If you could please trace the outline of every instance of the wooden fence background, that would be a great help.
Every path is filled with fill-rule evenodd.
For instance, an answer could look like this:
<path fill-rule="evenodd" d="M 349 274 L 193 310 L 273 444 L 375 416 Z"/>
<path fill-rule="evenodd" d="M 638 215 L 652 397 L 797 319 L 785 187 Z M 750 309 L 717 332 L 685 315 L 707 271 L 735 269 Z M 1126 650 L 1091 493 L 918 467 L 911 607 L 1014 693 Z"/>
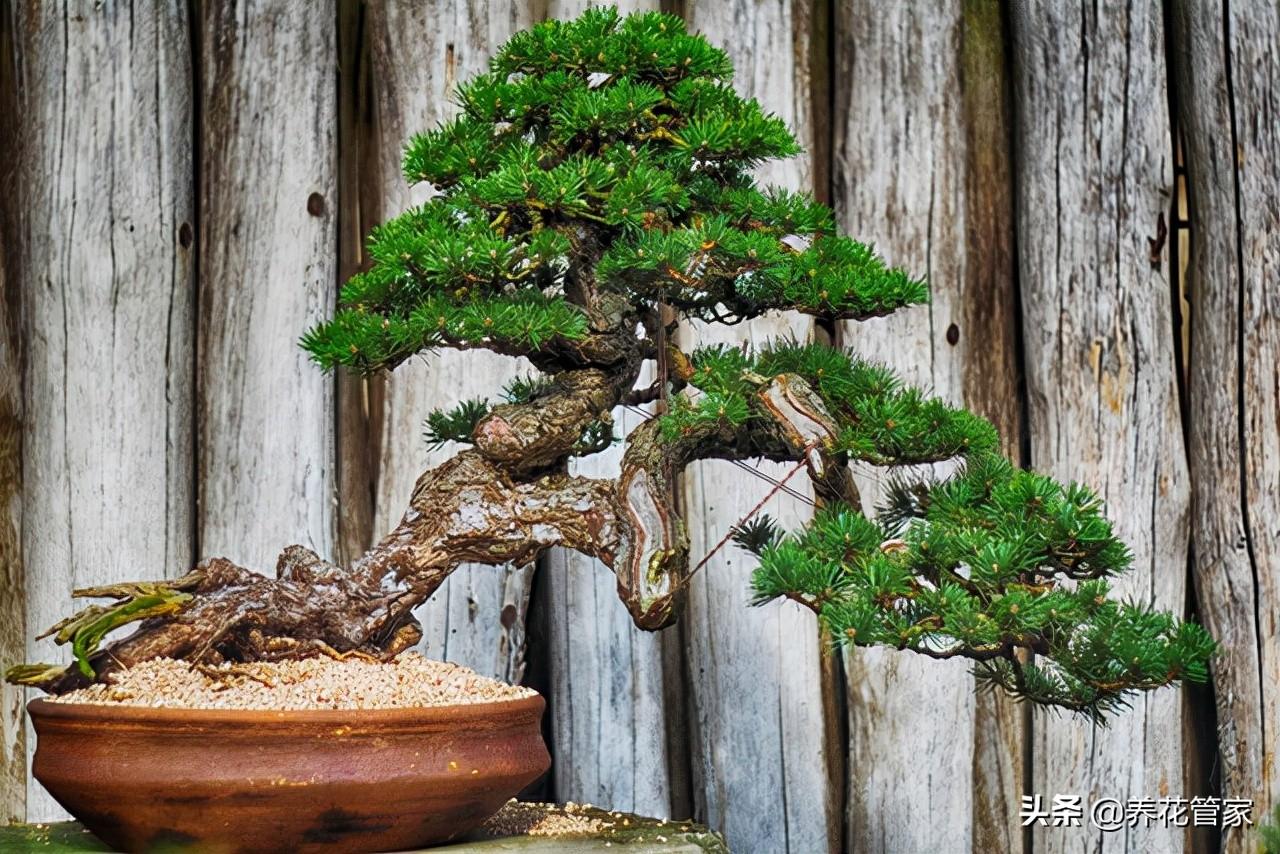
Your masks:
<path fill-rule="evenodd" d="M 739 88 L 791 122 L 809 153 L 762 170 L 768 180 L 830 200 L 846 229 L 933 281 L 933 305 L 879 321 L 828 329 L 801 319 L 761 320 L 743 331 L 685 329 L 690 340 L 823 336 L 887 360 L 914 381 L 994 419 L 1020 462 L 1098 486 L 1139 558 L 1123 592 L 1203 619 L 1223 645 L 1210 688 L 1146 695 L 1108 730 L 977 695 L 965 666 L 873 651 L 838 657 L 826 651 L 809 616 L 792 606 L 746 608 L 749 561 L 728 550 L 701 573 L 682 625 L 655 637 L 632 629 L 606 572 L 581 557 L 556 553 L 535 569 L 460 571 L 427 608 L 428 650 L 540 688 L 550 697 L 549 736 L 556 762 L 544 796 L 709 821 L 741 852 L 1250 851 L 1248 833 L 1134 827 L 1123 832 L 1018 826 L 1022 793 L 1158 798 L 1214 794 L 1255 799 L 1255 816 L 1280 797 L 1274 749 L 1280 722 L 1280 7 L 1269 0 L 1136 0 L 1120 3 L 874 3 L 867 0 L 663 0 L 734 57 Z M 447 93 L 512 32 L 545 17 L 577 14 L 581 2 L 486 3 L 481 0 L 10 2 L 0 5 L 0 663 L 51 658 L 53 648 L 27 639 L 67 611 L 72 586 L 181 573 L 199 556 L 219 554 L 266 569 L 291 541 L 348 560 L 397 518 L 416 474 L 433 461 L 419 435 L 427 409 L 494 389 L 519 366 L 495 356 L 447 353 L 372 382 L 322 376 L 294 345 L 302 330 L 332 309 L 339 282 L 360 266 L 362 234 L 419 197 L 399 176 L 401 142 L 454 110 Z M 698 556 L 768 488 L 734 468 L 708 462 L 689 472 L 683 492 Z M 57 809 L 28 778 L 20 693 L 6 686 L 0 711 L 0 817 L 51 818 Z M 770 510 L 795 521 L 805 508 L 793 500 Z M 599 473 L 618 460 L 615 452 L 580 464 Z M 873 495 L 876 472 L 858 471 Z"/>

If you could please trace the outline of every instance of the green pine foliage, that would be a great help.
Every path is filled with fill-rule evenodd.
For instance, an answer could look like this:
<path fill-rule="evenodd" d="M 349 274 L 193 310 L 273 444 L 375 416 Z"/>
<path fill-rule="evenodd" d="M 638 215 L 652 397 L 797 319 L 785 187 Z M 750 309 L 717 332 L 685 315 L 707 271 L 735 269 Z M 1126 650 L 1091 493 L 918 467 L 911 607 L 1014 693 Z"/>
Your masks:
<path fill-rule="evenodd" d="M 664 301 L 686 316 L 711 320 L 755 316 L 775 308 L 831 317 L 870 317 L 928 299 L 925 283 L 887 265 L 868 246 L 836 234 L 832 212 L 806 195 L 756 188 L 750 170 L 763 160 L 794 155 L 800 149 L 784 122 L 733 91 L 729 58 L 673 16 L 655 13 L 626 16 L 608 8 L 589 11 L 573 22 L 550 21 L 513 37 L 493 58 L 490 71 L 458 87 L 459 117 L 411 139 L 403 160 L 408 180 L 430 183 L 438 195 L 373 230 L 367 248 L 374 265 L 342 287 L 339 314 L 305 334 L 301 344 L 321 366 L 373 371 L 393 367 L 420 352 L 440 347 L 483 347 L 525 355 L 587 334 L 586 318 L 564 296 L 565 276 L 579 264 L 584 228 L 606 249 L 593 270 L 598 288 L 623 294 L 639 306 Z"/>
<path fill-rule="evenodd" d="M 874 465 L 900 467 L 959 459 L 964 462 L 950 477 L 937 481 L 910 476 L 910 468 L 897 468 L 874 521 L 848 505 L 826 507 L 801 532 L 782 538 L 771 520 L 739 526 L 733 540 L 761 557 L 752 582 L 755 605 L 787 597 L 815 609 L 832 638 L 849 645 L 883 645 L 941 658 L 962 657 L 976 660 L 980 684 L 1005 689 L 1016 697 L 1074 710 L 1098 719 L 1124 706 L 1133 691 L 1159 687 L 1181 679 L 1204 681 L 1215 644 L 1201 627 L 1139 604 L 1112 600 L 1107 579 L 1128 569 L 1133 556 L 1115 535 L 1097 496 L 1080 484 L 1063 485 L 1046 476 L 1018 469 L 997 453 L 998 437 L 990 422 L 906 386 L 888 369 L 827 346 L 782 341 L 755 353 L 719 344 L 691 354 L 690 395 L 678 397 L 662 420 L 662 433 L 672 439 L 707 426 L 768 424 L 755 393 L 771 378 L 790 373 L 806 379 L 840 429 L 833 452 Z"/>
<path fill-rule="evenodd" d="M 490 411 L 489 402 L 483 399 L 469 399 L 448 410 L 435 410 L 428 415 L 424 424 L 424 437 L 432 450 L 437 449 L 449 442 L 470 443 L 472 435 L 477 425 Z"/>
<path fill-rule="evenodd" d="M 925 281 L 887 265 L 869 246 L 838 233 L 832 211 L 806 194 L 756 187 L 751 170 L 764 160 L 795 155 L 800 146 L 782 121 L 733 91 L 729 58 L 670 14 L 621 15 L 606 7 L 518 34 L 498 51 L 487 72 L 458 86 L 459 116 L 410 140 L 404 154 L 404 175 L 434 188 L 433 198 L 374 229 L 367 244 L 372 266 L 343 286 L 338 314 L 306 333 L 301 343 L 319 365 L 375 372 L 437 347 L 486 348 L 513 356 L 552 354 L 589 334 L 588 320 L 570 292 L 585 279 L 644 313 L 663 303 L 682 317 L 730 323 L 779 309 L 832 319 L 867 319 L 928 300 Z M 875 519 L 850 506 L 825 506 L 803 530 L 785 536 L 767 516 L 747 521 L 732 532 L 736 543 L 760 555 L 752 586 L 756 604 L 786 597 L 811 607 L 836 641 L 974 660 L 982 685 L 1100 718 L 1124 705 L 1133 692 L 1187 679 L 1204 680 L 1214 643 L 1202 629 L 1140 603 L 1112 599 L 1109 581 L 1132 560 L 1090 490 L 1017 469 L 998 455 L 998 437 L 989 422 L 907 386 L 882 366 L 824 345 L 780 341 L 751 352 L 723 346 L 693 352 L 686 393 L 674 396 L 659 428 L 668 441 L 708 427 L 768 425 L 757 394 L 774 376 L 799 375 L 814 390 L 838 428 L 834 459 L 895 468 Z M 426 436 L 431 443 L 468 442 L 491 404 L 473 399 L 427 417 Z M 555 378 L 538 374 L 514 379 L 502 392 L 507 403 L 526 404 L 554 391 Z M 612 424 L 604 418 L 588 427 L 573 453 L 595 453 L 613 442 Z M 908 467 L 933 462 L 952 474 L 935 481 Z"/>
<path fill-rule="evenodd" d="M 943 461 L 961 454 L 992 450 L 999 439 L 990 423 L 962 409 L 956 409 L 903 384 L 887 369 L 826 345 L 778 342 L 754 355 L 732 347 L 714 346 L 695 350 L 691 357 L 693 374 L 688 383 L 701 394 L 674 399 L 672 412 L 663 417 L 662 431 L 671 438 L 703 424 L 722 421 L 737 425 L 754 418 L 766 418 L 754 402 L 754 392 L 763 381 L 782 374 L 798 374 L 811 385 L 842 429 L 834 449 L 855 459 L 881 466 Z"/>
<path fill-rule="evenodd" d="M 997 454 L 985 451 L 970 455 L 957 473 L 941 481 L 899 482 L 889 500 L 893 511 L 873 521 L 847 505 L 825 508 L 803 531 L 764 546 L 753 580 L 754 602 L 763 603 L 782 597 L 798 599 L 814 609 L 833 638 L 849 645 L 882 645 L 942 658 L 963 657 L 978 660 L 976 673 L 984 685 L 1001 687 L 1016 697 L 1074 710 L 1099 719 L 1125 705 L 1132 691 L 1159 687 L 1180 679 L 1204 681 L 1215 643 L 1201 627 L 1138 603 L 1120 603 L 1111 598 L 1108 578 L 1128 569 L 1132 554 L 1115 536 L 1097 497 L 1080 485 L 1064 486 L 1047 477 L 1016 468 Z M 1036 658 L 1029 662 L 1016 657 L 1017 651 Z"/>

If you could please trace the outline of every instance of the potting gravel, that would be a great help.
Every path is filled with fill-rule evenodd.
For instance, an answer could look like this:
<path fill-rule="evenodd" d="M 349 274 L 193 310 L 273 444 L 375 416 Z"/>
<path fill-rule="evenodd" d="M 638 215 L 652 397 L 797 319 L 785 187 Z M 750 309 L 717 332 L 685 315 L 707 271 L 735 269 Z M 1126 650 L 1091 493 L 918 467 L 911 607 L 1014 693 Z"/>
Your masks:
<path fill-rule="evenodd" d="M 407 652 L 388 664 L 355 658 L 340 660 L 325 656 L 298 660 L 200 666 L 165 658 L 148 660 L 111 676 L 107 683 L 99 683 L 49 699 L 59 703 L 106 704 L 160 708 L 264 710 L 380 709 L 411 708 L 490 702 L 532 696 L 537 692 L 484 677 L 461 665 L 429 659 L 417 652 Z"/>

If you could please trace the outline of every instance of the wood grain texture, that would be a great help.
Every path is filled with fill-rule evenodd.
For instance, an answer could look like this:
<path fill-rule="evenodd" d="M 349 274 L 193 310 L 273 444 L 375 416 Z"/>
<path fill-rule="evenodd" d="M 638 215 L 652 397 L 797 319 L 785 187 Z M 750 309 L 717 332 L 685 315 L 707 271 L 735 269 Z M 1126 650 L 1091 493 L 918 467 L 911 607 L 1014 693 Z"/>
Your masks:
<path fill-rule="evenodd" d="M 17 261 L 19 205 L 0 205 L 0 668 L 26 659 L 25 580 L 21 552 L 22 482 L 22 362 L 21 295 Z M 26 813 L 27 763 L 22 687 L 0 684 L 0 824 L 22 820 Z M 18 119 L 18 106 L 13 9 L 0 7 L 0 139 L 12 140 L 11 165 L 0 168 L 0 183 L 12 187 L 18 182 L 17 165 L 22 162 L 24 139 Z"/>
<path fill-rule="evenodd" d="M 995 421 L 1016 459 L 1018 429 L 1010 167 L 1007 156 L 1007 110 L 1004 101 L 1004 51 L 998 6 L 981 2 L 935 6 L 901 4 L 885 8 L 858 1 L 836 4 L 834 202 L 843 227 L 855 238 L 873 243 L 890 262 L 930 278 L 932 303 L 883 319 L 844 326 L 845 344 L 866 357 L 884 360 L 908 380 L 955 404 L 966 404 Z M 968 668 L 885 650 L 858 650 L 846 655 L 849 715 L 848 848 L 861 851 L 1016 850 L 1022 846 L 1015 819 L 1021 788 L 1021 715 L 999 698 L 975 698 Z M 882 473 L 865 469 L 863 494 L 869 510 L 876 497 Z"/>
<path fill-rule="evenodd" d="M 22 378 L 19 292 L 15 272 L 8 262 L 8 241 L 6 236 L 0 244 L 0 667 L 26 660 L 25 581 L 21 547 L 22 513 Z M 26 740 L 23 708 L 26 692 L 20 687 L 4 683 L 0 688 L 0 823 L 21 820 L 26 814 Z M 9 222 L 0 222 L 0 236 L 11 234 Z M 6 214 L 0 214 L 0 220 L 12 219 Z"/>
<path fill-rule="evenodd" d="M 1000 4 L 994 0 L 964 0 L 960 24 L 960 73 L 966 143 L 965 200 L 966 258 L 961 317 L 956 329 L 961 343 L 968 337 L 962 368 L 963 403 L 973 411 L 991 420 L 1002 436 L 1002 451 L 1011 459 L 1023 464 L 1023 411 L 1020 386 L 1021 365 L 1018 338 L 1019 310 L 1014 236 L 1013 165 L 1009 144 L 1012 124 L 1007 38 Z M 1026 781 L 1030 712 L 1003 694 L 982 693 L 975 696 L 972 851 L 1023 852 L 1026 838 L 1018 816 Z"/>
<path fill-rule="evenodd" d="M 336 11 L 327 3 L 320 7 L 297 0 L 252 0 L 240 3 L 202 3 L 201 37 L 202 85 L 199 336 L 198 541 L 201 556 L 221 556 L 270 574 L 283 547 L 298 542 L 326 557 L 334 557 L 336 544 L 335 502 L 334 381 L 309 362 L 296 340 L 308 327 L 331 314 L 336 292 Z"/>
<path fill-rule="evenodd" d="M 757 609 L 747 608 L 752 558 L 732 545 L 723 549 L 693 578 L 685 621 L 688 680 L 692 708 L 693 786 L 697 815 L 725 835 L 731 850 L 814 853 L 839 850 L 841 830 L 838 782 L 828 778 L 833 750 L 822 688 L 823 666 L 816 623 L 811 614 L 788 602 Z M 812 137 L 809 34 L 813 31 L 809 5 L 778 0 L 735 0 L 731 2 L 688 2 L 685 11 L 691 26 L 728 51 L 735 65 L 734 87 L 784 119 L 807 149 Z M 720 461 L 707 461 L 688 468 L 683 491 L 691 538 L 690 558 L 695 565 L 771 487 Z M 680 333 L 685 349 L 715 342 L 762 344 L 788 334 L 804 341 L 812 334 L 812 322 L 798 315 L 762 318 L 740 327 L 691 326 Z M 813 188 L 813 165 L 808 156 L 763 165 L 756 175 L 762 182 L 799 190 Z M 764 509 L 788 527 L 798 527 L 809 515 L 809 506 L 780 494 Z M 789 467 L 757 464 L 775 478 Z"/>
<path fill-rule="evenodd" d="M 1254 816 L 1266 814 L 1280 797 L 1276 763 L 1276 733 L 1280 731 L 1280 497 L 1280 291 L 1280 127 L 1280 11 L 1272 4 L 1175 2 L 1172 8 L 1176 86 L 1189 186 L 1191 245 L 1187 285 L 1192 306 L 1188 420 L 1194 496 L 1194 572 L 1201 613 L 1222 649 L 1213 664 L 1223 796 L 1255 800 Z M 1255 843 L 1248 830 L 1233 829 L 1223 835 L 1224 854 L 1245 854 Z"/>
<path fill-rule="evenodd" d="M 400 171 L 402 147 L 412 134 L 430 129 L 458 110 L 450 95 L 456 82 L 485 70 L 489 57 L 511 34 L 534 23 L 525 4 L 489 4 L 478 1 L 420 3 L 374 2 L 367 8 L 375 123 L 368 179 L 379 187 L 378 210 L 365 218 L 370 223 L 386 219 L 430 197 L 429 186 L 409 187 Z M 407 363 L 377 382 L 370 406 L 379 453 L 374 513 L 375 529 L 380 533 L 393 527 L 404 512 L 417 475 L 455 453 L 453 446 L 431 452 L 423 438 L 423 421 L 432 409 L 450 407 L 472 396 L 498 400 L 504 383 L 522 370 L 520 362 L 485 351 L 461 353 L 445 350 Z M 533 568 L 463 567 L 459 569 L 418 613 L 425 632 L 425 650 L 433 657 L 459 662 L 490 676 L 518 682 L 524 670 L 524 628 Z"/>
<path fill-rule="evenodd" d="M 614 809 L 666 816 L 675 810 L 669 766 L 679 749 L 668 741 L 667 698 L 673 695 L 679 703 L 679 672 L 666 665 L 678 651 L 678 631 L 654 634 L 636 629 L 616 593 L 616 578 L 602 563 L 574 552 L 556 548 L 544 558 L 540 571 L 548 589 L 549 618 L 548 651 L 551 685 L 550 704 L 554 785 L 557 799 L 610 805 Z M 644 417 L 620 407 L 613 411 L 616 436 L 620 441 L 603 453 L 573 462 L 576 474 L 616 478 L 620 466 L 624 437 Z M 576 0 L 552 0 L 547 17 L 572 19 L 593 4 Z M 658 0 L 633 0 L 617 4 L 620 13 L 658 10 Z M 647 368 L 637 384 L 641 387 L 652 381 L 652 368 Z"/>
<path fill-rule="evenodd" d="M 1172 159 L 1165 87 L 1164 39 L 1160 3 L 1146 2 L 1127 6 L 1014 8 L 1011 22 L 1014 50 L 1018 227 L 1031 465 L 1062 480 L 1090 484 L 1106 502 L 1118 536 L 1129 544 L 1135 556 L 1133 569 L 1115 583 L 1115 594 L 1183 613 L 1188 539 L 1189 485 L 1177 394 L 1170 272 L 1164 255 L 1150 244 L 1171 205 Z M 1175 690 L 1136 696 L 1132 709 L 1103 730 L 1079 719 L 1036 710 L 1032 791 L 1085 797 L 1154 798 L 1182 795 L 1181 698 Z M 1104 833 L 1086 823 L 1082 828 L 1036 828 L 1035 852 L 1181 851 L 1184 829 L 1136 826 L 1123 833 Z"/>
<path fill-rule="evenodd" d="M 370 108 L 369 56 L 362 19 L 364 8 L 363 0 L 338 0 L 338 78 L 337 131 L 338 159 L 337 245 L 339 286 L 364 267 L 363 247 L 367 215 L 378 207 L 379 189 L 373 181 L 364 180 L 370 158 L 368 113 Z M 335 472 L 337 499 L 337 556 L 341 565 L 348 565 L 363 555 L 383 532 L 373 526 L 377 449 L 370 426 L 368 380 L 356 372 L 338 371 L 335 377 Z"/>
<path fill-rule="evenodd" d="M 24 216 L 5 262 L 16 274 L 24 305 L 25 340 L 22 543 L 26 577 L 26 626 L 33 634 L 70 612 L 72 588 L 185 571 L 191 563 L 192 261 L 189 235 L 193 219 L 191 66 L 184 4 L 142 4 L 134 8 L 84 3 L 65 8 L 33 3 L 18 7 L 14 27 L 22 157 L 16 168 Z M 27 818 L 41 821 L 63 813 L 34 781 L 28 791 Z M 49 639 L 27 644 L 27 660 L 67 660 Z"/>

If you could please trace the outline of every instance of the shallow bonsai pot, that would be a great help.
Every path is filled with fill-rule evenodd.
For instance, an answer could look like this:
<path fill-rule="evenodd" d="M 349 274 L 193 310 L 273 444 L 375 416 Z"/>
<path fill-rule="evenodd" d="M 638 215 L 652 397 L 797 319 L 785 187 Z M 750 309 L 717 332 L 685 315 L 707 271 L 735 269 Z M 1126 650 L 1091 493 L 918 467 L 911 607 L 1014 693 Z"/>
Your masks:
<path fill-rule="evenodd" d="M 261 711 L 160 709 L 111 705 L 63 704 L 37 698 L 27 706 L 38 737 L 33 773 L 58 802 L 108 845 L 131 852 L 189 846 L 205 854 L 244 852 L 365 852 L 405 850 L 448 841 L 479 825 L 551 765 L 539 727 L 545 704 L 540 696 L 490 702 L 414 709 Z"/>

